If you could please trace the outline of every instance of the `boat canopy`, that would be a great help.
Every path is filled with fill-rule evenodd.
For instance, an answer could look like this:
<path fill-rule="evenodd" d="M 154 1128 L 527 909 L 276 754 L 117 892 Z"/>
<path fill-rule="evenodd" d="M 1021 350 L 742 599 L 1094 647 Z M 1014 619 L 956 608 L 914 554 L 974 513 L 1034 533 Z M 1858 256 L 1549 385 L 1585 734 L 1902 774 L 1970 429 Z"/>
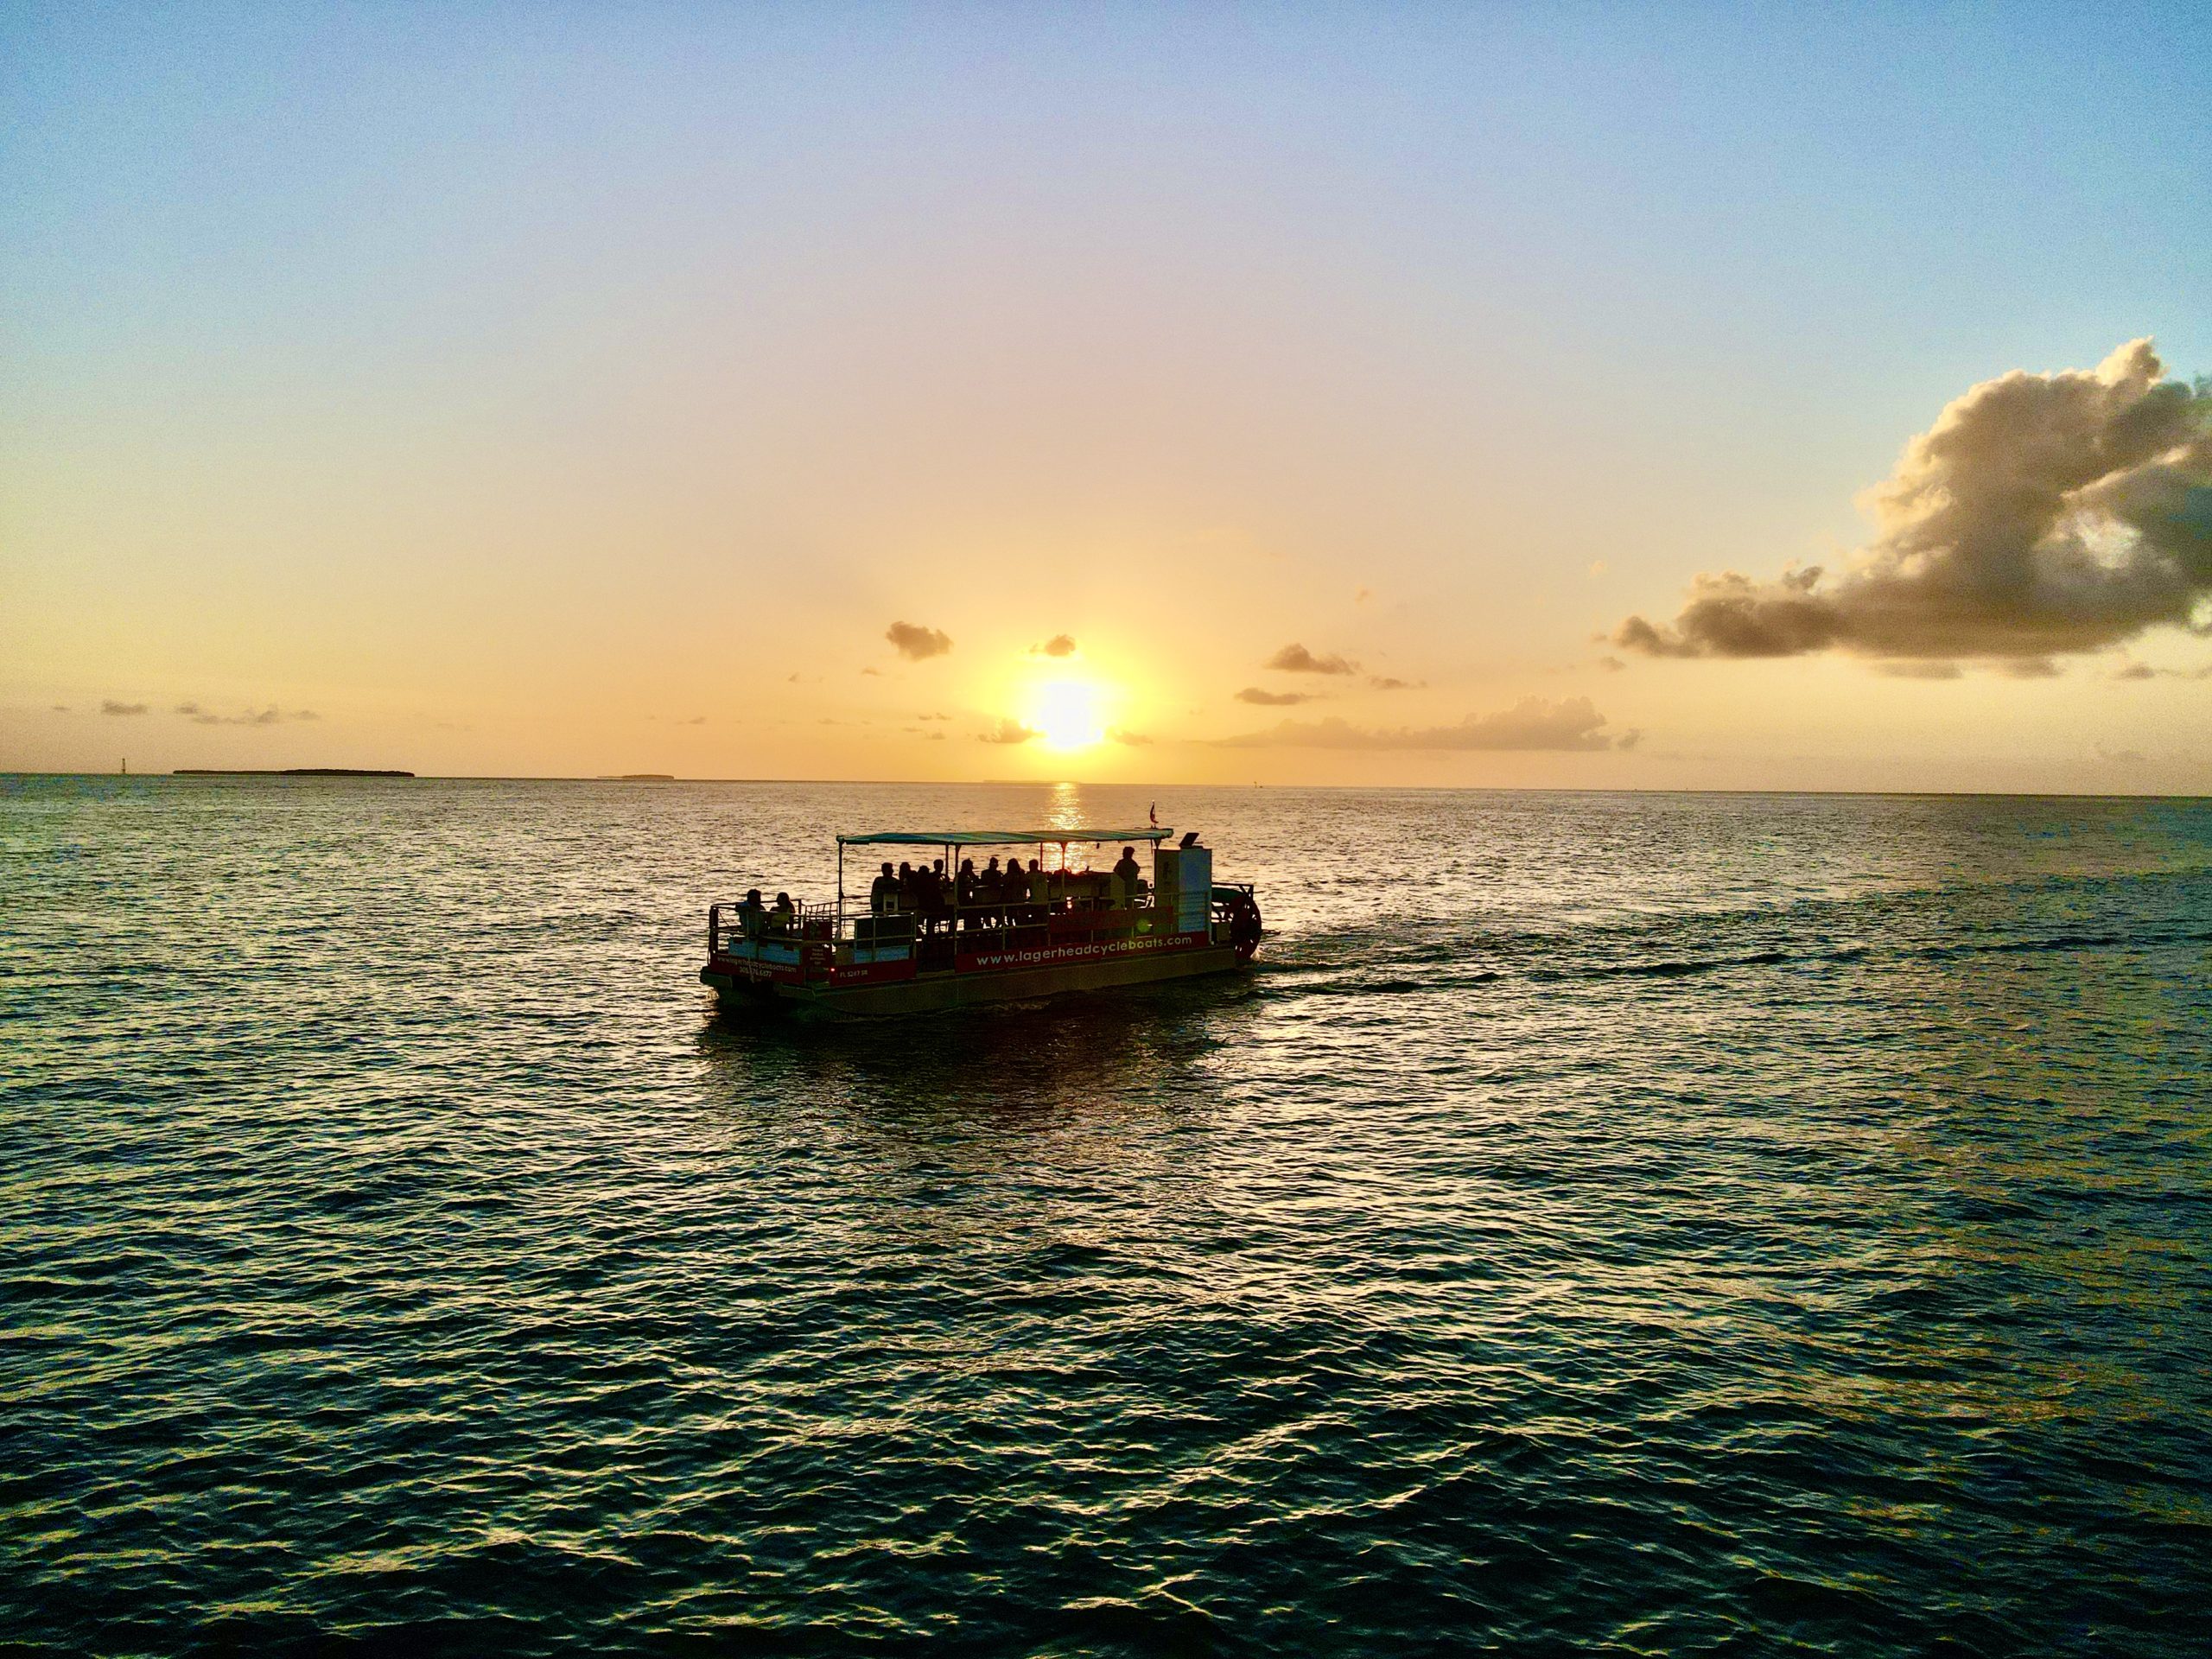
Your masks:
<path fill-rule="evenodd" d="M 883 844 L 950 846 L 1033 845 L 1144 841 L 1156 843 L 1174 836 L 1173 830 L 1156 827 L 1116 829 L 1081 826 L 1070 828 L 1058 827 L 1021 830 L 969 830 L 931 831 L 892 831 L 838 836 L 840 845 Z"/>

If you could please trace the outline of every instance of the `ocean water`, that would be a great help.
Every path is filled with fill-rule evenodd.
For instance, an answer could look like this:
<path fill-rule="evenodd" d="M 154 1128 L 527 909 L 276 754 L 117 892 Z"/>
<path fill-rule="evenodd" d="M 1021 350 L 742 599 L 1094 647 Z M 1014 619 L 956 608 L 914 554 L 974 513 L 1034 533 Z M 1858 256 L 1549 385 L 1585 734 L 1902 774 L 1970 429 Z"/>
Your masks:
<path fill-rule="evenodd" d="M 2200 1653 L 2212 1642 L 2212 804 L 2121 800 L 1163 790 L 1161 821 L 1204 830 L 1224 877 L 1258 881 L 1271 933 L 1249 976 L 1084 1000 L 845 1027 L 719 1016 L 697 982 L 706 905 L 755 884 L 822 895 L 834 830 L 1078 817 L 1141 822 L 1150 792 L 1065 788 L 21 779 L 0 780 L 0 1622 L 10 1651 L 1290 1653 Z"/>

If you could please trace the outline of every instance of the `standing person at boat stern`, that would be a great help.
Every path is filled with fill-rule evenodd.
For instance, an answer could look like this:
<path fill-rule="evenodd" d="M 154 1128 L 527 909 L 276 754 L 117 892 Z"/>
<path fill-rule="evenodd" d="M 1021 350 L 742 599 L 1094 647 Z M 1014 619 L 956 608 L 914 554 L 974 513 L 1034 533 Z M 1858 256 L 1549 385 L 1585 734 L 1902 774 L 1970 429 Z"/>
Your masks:
<path fill-rule="evenodd" d="M 1141 868 L 1135 857 L 1133 847 L 1125 846 L 1122 850 L 1121 857 L 1113 868 L 1112 874 L 1125 882 L 1129 894 L 1133 899 L 1137 891 L 1137 883 L 1141 877 Z"/>

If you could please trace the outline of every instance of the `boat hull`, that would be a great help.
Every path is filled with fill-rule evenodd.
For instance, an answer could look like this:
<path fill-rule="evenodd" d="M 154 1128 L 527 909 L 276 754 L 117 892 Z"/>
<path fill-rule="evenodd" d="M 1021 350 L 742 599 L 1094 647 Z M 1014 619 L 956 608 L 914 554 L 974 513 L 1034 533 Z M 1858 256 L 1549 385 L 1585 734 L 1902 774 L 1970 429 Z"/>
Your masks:
<path fill-rule="evenodd" d="M 772 1003 L 837 1016 L 868 1018 L 941 1011 L 1007 1001 L 1027 1001 L 1234 971 L 1246 960 L 1233 944 L 1208 941 L 1185 948 L 1091 957 L 1088 959 L 982 969 L 949 969 L 878 982 L 847 984 L 801 982 L 746 974 L 736 962 L 718 958 L 701 971 L 701 982 L 714 989 L 724 1008 L 755 1008 Z"/>

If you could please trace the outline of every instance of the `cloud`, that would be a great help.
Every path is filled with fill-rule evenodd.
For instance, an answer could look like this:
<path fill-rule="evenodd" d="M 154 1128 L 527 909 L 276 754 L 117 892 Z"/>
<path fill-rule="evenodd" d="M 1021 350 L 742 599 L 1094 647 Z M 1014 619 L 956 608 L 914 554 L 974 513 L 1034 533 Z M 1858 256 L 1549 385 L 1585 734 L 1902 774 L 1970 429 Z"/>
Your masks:
<path fill-rule="evenodd" d="M 687 719 L 678 723 L 691 726 L 702 726 L 708 723 L 708 718 L 702 715 Z"/>
<path fill-rule="evenodd" d="M 1262 665 L 1266 668 L 1282 671 L 1327 675 L 1350 675 L 1358 671 L 1358 664 L 1337 655 L 1318 657 L 1301 644 L 1294 642 L 1281 648 Z"/>
<path fill-rule="evenodd" d="M 1303 692 L 1276 692 L 1256 687 L 1246 687 L 1234 694 L 1236 700 L 1248 703 L 1262 706 L 1293 706 L 1314 699 L 1318 694 Z"/>
<path fill-rule="evenodd" d="M 873 666 L 867 666 L 859 671 L 861 677 L 881 677 L 881 671 Z"/>
<path fill-rule="evenodd" d="M 1240 747 L 1307 747 L 1357 750 L 1516 751 L 1594 751 L 1631 747 L 1641 734 L 1629 733 L 1618 741 L 1601 729 L 1607 722 L 1586 697 L 1557 701 L 1525 697 L 1510 709 L 1483 715 L 1471 714 L 1456 725 L 1422 728 L 1370 729 L 1332 718 L 1314 723 L 1286 720 L 1273 729 L 1217 741 L 1221 746 Z"/>
<path fill-rule="evenodd" d="M 953 642 L 950 636 L 937 629 L 899 620 L 893 623 L 886 631 L 884 638 L 903 656 L 912 660 L 922 660 L 948 653 L 952 649 Z"/>
<path fill-rule="evenodd" d="M 71 705 L 60 704 L 55 704 L 51 706 L 53 712 L 67 713 L 71 712 Z"/>
<path fill-rule="evenodd" d="M 1599 667 L 1609 673 L 1623 671 L 1626 665 L 1619 658 L 1606 653 L 1597 659 Z"/>
<path fill-rule="evenodd" d="M 2212 590 L 2212 383 L 2170 381 L 2148 338 L 2115 350 L 2097 369 L 2039 375 L 2017 371 L 1974 387 L 1907 446 L 1893 478 L 1867 497 L 1878 531 L 1872 543 L 1833 575 L 1815 566 L 1762 581 L 1732 572 L 1698 575 L 1681 613 L 1665 628 L 1631 615 L 1613 633 L 1616 645 L 1660 657 L 1779 658 L 1834 650 L 1882 658 L 2037 658 L 2111 646 L 2158 626 L 2191 626 Z"/>
<path fill-rule="evenodd" d="M 1118 728 L 1109 728 L 1106 734 L 1113 741 L 1128 746 L 1148 746 L 1154 741 L 1150 735 Z"/>
<path fill-rule="evenodd" d="M 952 718 L 949 714 L 939 712 L 922 713 L 916 717 L 919 720 L 925 721 L 948 721 Z"/>
<path fill-rule="evenodd" d="M 104 715 L 118 716 L 131 716 L 146 715 L 149 706 L 143 702 L 126 702 L 112 699 L 104 699 L 99 710 Z"/>
<path fill-rule="evenodd" d="M 1059 633 L 1039 645 L 1033 645 L 1029 653 L 1033 656 L 1063 658 L 1075 655 L 1078 649 L 1076 641 L 1067 633 Z"/>
<path fill-rule="evenodd" d="M 1410 689 L 1422 689 L 1426 683 L 1408 680 L 1393 677 L 1376 675 L 1369 677 L 1368 683 L 1374 690 L 1387 691 Z"/>
<path fill-rule="evenodd" d="M 2212 679 L 2212 664 L 2190 670 L 2158 669 L 2140 663 L 2129 663 L 2116 671 L 2113 677 L 2123 681 L 2142 681 L 2158 678 L 2171 678 L 2193 681 Z"/>
<path fill-rule="evenodd" d="M 2028 658 L 2006 660 L 2000 664 L 2001 671 L 2012 677 L 2023 679 L 2058 677 L 2063 671 L 2048 658 Z"/>
<path fill-rule="evenodd" d="M 204 709 L 194 702 L 186 701 L 175 705 L 173 712 L 203 726 L 228 726 L 267 727 L 289 721 L 313 721 L 321 719 L 316 711 L 302 709 L 288 713 L 273 705 L 258 711 L 248 710 L 234 715 L 222 715 Z"/>
<path fill-rule="evenodd" d="M 1942 659 L 1919 660 L 1907 659 L 1892 659 L 1877 663 L 1877 671 L 1886 677 L 1916 680 L 1935 681 L 1955 680 L 1961 677 L 1961 671 L 1956 662 Z"/>
<path fill-rule="evenodd" d="M 1041 733 L 1010 717 L 1005 717 L 993 729 L 978 734 L 979 741 L 995 745 L 1018 745 L 1030 741 L 1040 736 Z"/>

